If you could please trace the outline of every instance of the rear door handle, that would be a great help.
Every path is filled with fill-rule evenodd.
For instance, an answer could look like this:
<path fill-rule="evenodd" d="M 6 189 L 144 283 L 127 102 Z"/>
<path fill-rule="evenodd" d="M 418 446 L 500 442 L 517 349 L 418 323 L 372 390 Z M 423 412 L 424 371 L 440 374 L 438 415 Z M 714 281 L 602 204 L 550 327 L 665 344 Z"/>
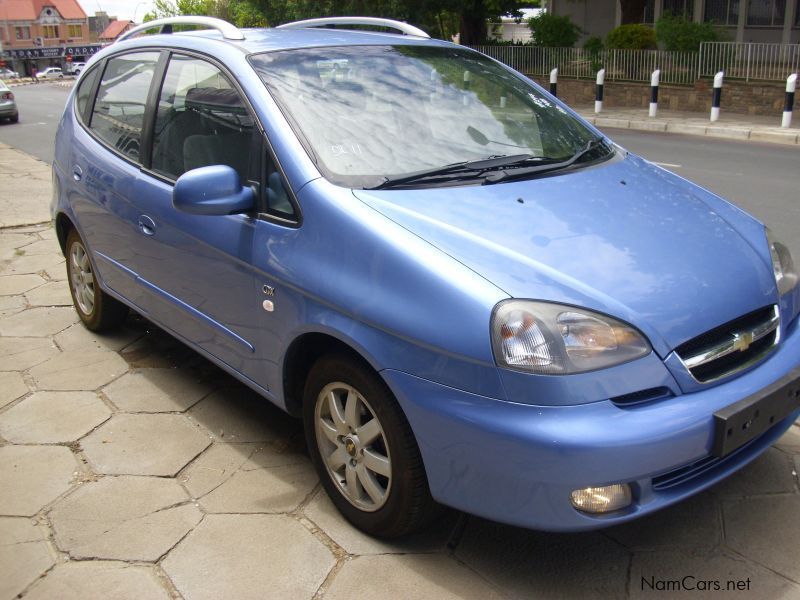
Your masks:
<path fill-rule="evenodd" d="M 156 228 L 154 221 L 150 217 L 146 215 L 141 215 L 138 220 L 138 224 L 140 229 L 144 234 L 148 236 L 152 236 L 155 234 Z"/>
<path fill-rule="evenodd" d="M 73 167 L 73 171 L 72 176 L 75 181 L 80 181 L 82 177 L 82 170 L 79 165 L 78 167 L 77 165 Z"/>

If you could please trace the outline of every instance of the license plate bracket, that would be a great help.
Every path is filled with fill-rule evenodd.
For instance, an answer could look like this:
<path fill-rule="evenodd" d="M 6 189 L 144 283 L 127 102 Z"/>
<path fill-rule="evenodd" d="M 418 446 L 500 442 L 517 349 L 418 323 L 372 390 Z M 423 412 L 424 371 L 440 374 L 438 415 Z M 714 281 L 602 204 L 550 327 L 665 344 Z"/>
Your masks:
<path fill-rule="evenodd" d="M 762 390 L 714 413 L 714 439 L 711 455 L 718 457 L 724 457 L 760 435 L 800 407 L 800 368 L 796 368 L 789 374 Z"/>

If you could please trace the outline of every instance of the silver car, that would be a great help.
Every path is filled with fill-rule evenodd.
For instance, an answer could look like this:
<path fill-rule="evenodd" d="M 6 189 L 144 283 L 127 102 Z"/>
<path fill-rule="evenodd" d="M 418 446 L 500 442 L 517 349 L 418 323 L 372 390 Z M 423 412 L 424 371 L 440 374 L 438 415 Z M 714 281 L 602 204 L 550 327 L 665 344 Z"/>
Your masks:
<path fill-rule="evenodd" d="M 50 79 L 63 78 L 64 76 L 62 69 L 59 67 L 49 67 L 41 71 L 36 74 L 36 78 L 41 79 Z"/>
<path fill-rule="evenodd" d="M 0 68 L 0 80 L 9 79 L 14 79 L 19 78 L 19 73 L 10 69 L 3 67 L 5 68 Z"/>
<path fill-rule="evenodd" d="M 1 79 L 0 81 L 0 119 L 8 119 L 12 122 L 16 123 L 19 119 L 19 115 L 13 92 L 9 88 Z"/>

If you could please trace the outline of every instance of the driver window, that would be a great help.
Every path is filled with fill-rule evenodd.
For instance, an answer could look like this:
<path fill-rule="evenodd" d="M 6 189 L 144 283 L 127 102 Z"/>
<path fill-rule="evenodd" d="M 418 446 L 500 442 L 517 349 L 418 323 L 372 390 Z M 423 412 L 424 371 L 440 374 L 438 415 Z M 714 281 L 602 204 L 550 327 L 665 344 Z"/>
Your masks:
<path fill-rule="evenodd" d="M 236 169 L 243 183 L 247 180 L 254 121 L 237 91 L 221 71 L 206 61 L 187 56 L 173 55 L 167 69 L 158 105 L 153 142 L 152 170 L 175 180 L 186 171 L 204 166 L 224 164 Z"/>

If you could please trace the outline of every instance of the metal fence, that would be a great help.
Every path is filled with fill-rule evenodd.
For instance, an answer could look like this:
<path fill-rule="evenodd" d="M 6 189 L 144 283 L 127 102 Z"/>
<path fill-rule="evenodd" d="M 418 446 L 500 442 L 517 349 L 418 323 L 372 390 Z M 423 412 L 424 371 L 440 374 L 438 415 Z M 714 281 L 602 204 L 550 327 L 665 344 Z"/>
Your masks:
<path fill-rule="evenodd" d="M 788 76 L 800 70 L 800 44 L 754 43 L 719 42 L 706 42 L 701 45 L 698 73 L 699 77 L 713 76 L 716 72 L 723 71 L 726 78 L 750 80 L 785 81 Z"/>
<path fill-rule="evenodd" d="M 723 71 L 726 78 L 753 80 L 784 81 L 792 73 L 800 71 L 800 45 L 743 43 L 729 42 L 708 42 L 701 44 L 700 52 L 681 52 L 646 50 L 612 49 L 593 53 L 581 48 L 558 48 L 505 45 L 501 46 L 485 45 L 472 47 L 498 60 L 525 74 L 544 76 L 557 66 L 560 76 L 572 78 L 594 78 L 600 68 L 606 68 L 606 80 L 649 82 L 651 73 L 657 69 L 661 70 L 661 83 L 691 85 L 701 77 L 712 77 L 717 71 Z"/>

